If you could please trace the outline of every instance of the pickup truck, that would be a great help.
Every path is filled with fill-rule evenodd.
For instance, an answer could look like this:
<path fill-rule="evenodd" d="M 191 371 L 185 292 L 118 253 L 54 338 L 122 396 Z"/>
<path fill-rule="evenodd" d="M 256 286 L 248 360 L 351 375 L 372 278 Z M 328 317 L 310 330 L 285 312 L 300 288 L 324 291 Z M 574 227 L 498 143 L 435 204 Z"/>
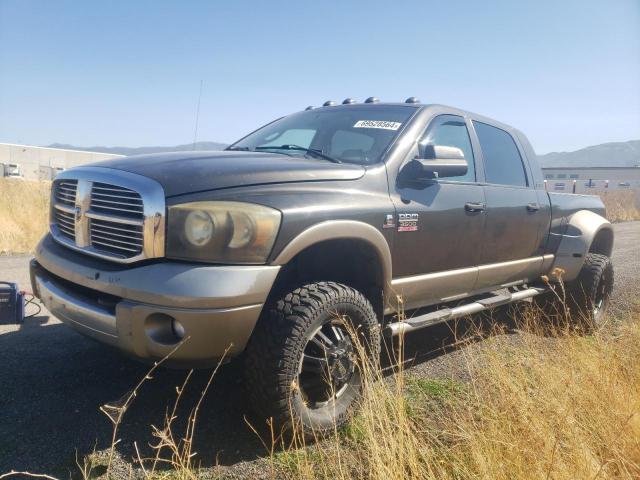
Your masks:
<path fill-rule="evenodd" d="M 547 192 L 535 153 L 525 136 L 514 128 L 482 116 L 448 106 L 420 104 L 413 96 L 405 102 L 383 103 L 372 97 L 361 104 L 349 99 L 339 105 L 331 102 L 282 117 L 247 135 L 223 151 L 151 154 L 111 160 L 67 170 L 59 174 L 52 185 L 50 230 L 37 247 L 31 270 L 33 290 L 54 316 L 81 332 L 143 361 L 165 360 L 175 367 L 205 367 L 234 358 L 243 363 L 243 382 L 255 411 L 286 431 L 296 424 L 317 435 L 344 424 L 354 410 L 362 388 L 359 349 L 374 362 L 378 358 L 383 335 L 395 336 L 506 304 L 536 297 L 542 305 L 553 304 L 552 286 L 563 281 L 564 307 L 578 325 L 593 325 L 601 321 L 613 287 L 612 251 L 614 236 L 600 197 Z"/>

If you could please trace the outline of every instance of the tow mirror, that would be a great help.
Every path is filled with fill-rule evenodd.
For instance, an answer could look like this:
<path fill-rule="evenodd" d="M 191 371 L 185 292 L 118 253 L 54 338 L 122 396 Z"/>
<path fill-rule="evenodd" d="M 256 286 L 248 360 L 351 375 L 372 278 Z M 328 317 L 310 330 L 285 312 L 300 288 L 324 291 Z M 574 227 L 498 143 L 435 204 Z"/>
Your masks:
<path fill-rule="evenodd" d="M 406 164 L 402 171 L 402 175 L 407 179 L 412 179 L 416 180 L 425 179 L 431 179 L 462 176 L 466 174 L 468 170 L 468 164 L 461 149 L 456 147 L 433 145 L 421 145 L 419 156 Z"/>

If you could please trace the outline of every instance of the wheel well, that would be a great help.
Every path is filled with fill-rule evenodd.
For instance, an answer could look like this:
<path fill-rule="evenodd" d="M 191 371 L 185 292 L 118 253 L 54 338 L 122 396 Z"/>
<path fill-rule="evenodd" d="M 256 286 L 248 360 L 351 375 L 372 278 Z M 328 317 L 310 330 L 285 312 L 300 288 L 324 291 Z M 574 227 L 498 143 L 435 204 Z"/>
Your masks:
<path fill-rule="evenodd" d="M 272 290 L 273 294 L 279 295 L 295 286 L 317 281 L 333 281 L 351 286 L 364 294 L 372 304 L 377 314 L 382 318 L 383 306 L 383 294 L 384 276 L 382 264 L 374 247 L 364 240 L 352 239 L 336 239 L 321 242 L 313 245 L 300 252 L 285 265 L 281 269 Z"/>
<path fill-rule="evenodd" d="M 613 231 L 608 228 L 604 228 L 599 230 L 592 242 L 588 253 L 595 253 L 604 255 L 610 257 L 612 252 L 613 244 Z"/>

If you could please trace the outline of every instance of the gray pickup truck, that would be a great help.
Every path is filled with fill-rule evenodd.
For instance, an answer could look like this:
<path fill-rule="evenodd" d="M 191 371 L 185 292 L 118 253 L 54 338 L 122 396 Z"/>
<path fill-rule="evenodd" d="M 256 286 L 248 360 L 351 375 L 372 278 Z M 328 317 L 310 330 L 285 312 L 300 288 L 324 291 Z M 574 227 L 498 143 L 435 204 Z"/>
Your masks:
<path fill-rule="evenodd" d="M 362 387 L 356 349 L 359 340 L 372 360 L 379 356 L 382 334 L 397 335 L 532 297 L 549 299 L 549 282 L 564 282 L 568 309 L 576 321 L 594 324 L 602 317 L 614 283 L 611 256 L 614 234 L 599 197 L 547 192 L 533 149 L 522 132 L 488 118 L 442 105 L 421 105 L 414 97 L 403 103 L 382 103 L 371 97 L 361 104 L 347 98 L 341 106 L 331 102 L 277 119 L 221 151 L 154 154 L 111 160 L 62 172 L 52 184 L 50 231 L 38 246 L 31 268 L 33 289 L 52 314 L 84 334 L 146 361 L 160 360 L 182 343 L 166 362 L 179 367 L 204 367 L 236 357 L 243 362 L 244 381 L 256 412 L 286 429 L 297 421 L 306 431 L 322 432 L 343 424 L 348 419 Z"/>

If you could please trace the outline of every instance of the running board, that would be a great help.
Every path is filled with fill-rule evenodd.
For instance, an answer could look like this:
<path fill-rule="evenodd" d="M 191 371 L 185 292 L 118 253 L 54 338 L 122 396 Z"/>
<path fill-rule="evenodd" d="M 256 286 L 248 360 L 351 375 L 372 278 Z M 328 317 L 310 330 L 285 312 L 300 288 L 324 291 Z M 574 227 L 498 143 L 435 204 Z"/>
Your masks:
<path fill-rule="evenodd" d="M 471 303 L 451 308 L 446 308 L 408 319 L 404 321 L 392 323 L 386 327 L 385 332 L 388 336 L 395 336 L 413 331 L 450 320 L 470 315 L 498 307 L 507 304 L 526 299 L 531 298 L 545 292 L 546 288 L 530 288 L 511 293 L 501 294 L 475 301 Z"/>

